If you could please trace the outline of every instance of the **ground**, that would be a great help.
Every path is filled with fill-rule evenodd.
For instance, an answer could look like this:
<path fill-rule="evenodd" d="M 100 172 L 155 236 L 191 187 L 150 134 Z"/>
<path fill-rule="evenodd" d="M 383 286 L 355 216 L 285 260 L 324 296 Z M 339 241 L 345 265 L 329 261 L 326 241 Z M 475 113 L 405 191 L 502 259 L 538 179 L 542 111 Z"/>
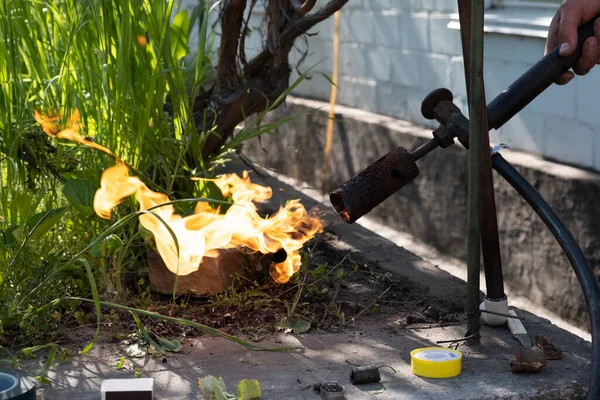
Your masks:
<path fill-rule="evenodd" d="M 483 327 L 481 346 L 468 346 L 461 342 L 457 349 L 463 353 L 462 372 L 457 378 L 440 380 L 424 379 L 411 373 L 410 351 L 422 347 L 446 345 L 437 342 L 462 337 L 466 327 L 463 311 L 465 283 L 363 227 L 337 223 L 334 216 L 328 215 L 328 232 L 317 242 L 309 243 L 307 250 L 313 249 L 310 268 L 304 288 L 308 296 L 297 302 L 295 318 L 301 318 L 311 322 L 310 330 L 303 332 L 307 326 L 299 324 L 297 333 L 278 329 L 276 324 L 290 312 L 284 306 L 272 306 L 267 313 L 261 308 L 233 309 L 220 299 L 223 308 L 212 310 L 209 303 L 190 304 L 182 310 L 170 307 L 176 314 L 197 313 L 192 318 L 241 336 L 253 344 L 266 348 L 297 348 L 293 351 L 279 352 L 250 350 L 226 340 L 156 322 L 147 325 L 153 332 L 180 338 L 182 346 L 180 352 L 130 359 L 124 355 L 132 339 L 116 338 L 105 328 L 103 338 L 88 355 L 77 357 L 53 370 L 50 375 L 55 385 L 40 389 L 40 399 L 96 399 L 103 378 L 154 377 L 155 399 L 201 398 L 198 379 L 208 375 L 221 376 L 231 390 L 242 379 L 256 379 L 261 383 L 263 399 L 313 399 L 320 396 L 312 391 L 312 384 L 334 379 L 346 387 L 346 399 L 403 399 L 582 398 L 590 378 L 590 343 L 522 310 L 515 311 L 526 318 L 524 323 L 532 339 L 538 335 L 546 337 L 563 350 L 563 359 L 550 361 L 542 372 L 534 374 L 513 374 L 508 365 L 521 346 L 505 327 Z M 366 385 L 351 385 L 348 375 L 353 365 L 390 365 L 396 372 L 386 368 L 381 368 L 382 382 Z M 269 178 L 264 178 L 266 182 L 284 189 L 273 201 L 299 196 L 291 187 Z M 72 333 L 71 343 L 84 343 L 92 337 L 92 326 Z M 286 299 L 285 287 L 268 285 L 260 290 Z M 309 285 L 330 270 L 330 277 Z M 317 205 L 308 198 L 302 198 L 307 207 Z M 28 361 L 32 366 L 42 359 Z"/>
<path fill-rule="evenodd" d="M 351 329 L 362 327 L 379 327 L 392 333 L 404 328 L 441 327 L 457 323 L 463 315 L 463 305 L 454 299 L 441 299 L 430 296 L 428 286 L 405 280 L 378 266 L 376 261 L 367 259 L 357 250 L 343 249 L 337 236 L 331 232 L 325 232 L 306 244 L 305 256 L 308 261 L 305 268 L 298 273 L 294 280 L 285 284 L 274 283 L 268 275 L 263 277 L 261 282 L 246 288 L 230 290 L 218 296 L 208 297 L 183 296 L 174 305 L 170 296 L 152 294 L 151 301 L 138 302 L 134 297 L 125 301 L 129 306 L 142 308 L 178 318 L 185 318 L 215 328 L 232 335 L 247 335 L 253 343 L 259 343 L 267 336 L 296 326 L 295 331 L 315 331 L 321 333 L 344 333 Z M 101 339 L 103 343 L 134 343 L 138 336 L 135 322 L 127 311 L 105 312 Z M 89 325 L 80 326 L 75 323 L 63 331 L 56 342 L 75 353 L 86 345 L 93 333 L 93 304 L 83 306 L 90 316 Z M 201 337 L 204 333 L 192 328 L 147 317 L 140 317 L 145 327 L 151 334 L 180 340 Z"/>

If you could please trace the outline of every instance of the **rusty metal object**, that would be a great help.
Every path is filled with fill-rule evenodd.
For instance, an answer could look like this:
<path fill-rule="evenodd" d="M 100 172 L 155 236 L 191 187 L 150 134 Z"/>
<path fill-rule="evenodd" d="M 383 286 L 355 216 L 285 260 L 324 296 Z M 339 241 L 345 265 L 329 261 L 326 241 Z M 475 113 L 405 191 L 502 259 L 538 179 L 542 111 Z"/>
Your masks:
<path fill-rule="evenodd" d="M 290 0 L 290 2 L 292 6 L 297 13 L 301 15 L 304 15 L 311 11 L 314 7 L 316 3 L 316 0 L 307 0 L 303 2 L 299 0 Z"/>
<path fill-rule="evenodd" d="M 336 211 L 345 222 L 352 223 L 370 211 L 400 189 L 414 180 L 420 174 L 414 156 L 400 146 L 385 155 L 330 194 L 330 201 Z"/>
<path fill-rule="evenodd" d="M 530 348 L 521 348 L 516 354 L 515 359 L 509 363 L 510 368 L 513 373 L 540 372 L 546 368 L 547 360 L 544 352 L 542 349 L 535 347 Z"/>
<path fill-rule="evenodd" d="M 444 125 L 449 123 L 452 116 L 455 112 L 460 112 L 460 110 L 453 102 L 453 95 L 451 91 L 445 88 L 441 88 L 435 90 L 428 95 L 426 97 L 423 101 L 421 107 L 421 112 L 424 117 L 431 120 L 434 119 Z"/>
<path fill-rule="evenodd" d="M 287 258 L 287 254 L 286 250 L 282 248 L 277 251 L 276 252 L 262 255 L 259 257 L 254 256 L 257 260 L 253 265 L 253 269 L 257 271 L 267 270 L 268 271 L 276 264 L 284 262 Z"/>
<path fill-rule="evenodd" d="M 422 115 L 428 119 L 434 119 L 443 124 L 433 132 L 433 136 L 442 148 L 448 147 L 454 143 L 454 138 L 457 137 L 463 146 L 468 150 L 468 133 L 469 121 L 462 113 L 460 109 L 453 103 L 453 95 L 451 91 L 445 88 L 441 88 L 433 91 L 426 97 L 422 103 L 421 108 Z"/>
<path fill-rule="evenodd" d="M 349 376 L 351 383 L 355 385 L 358 384 L 375 383 L 381 381 L 381 376 L 379 370 L 380 367 L 372 366 L 361 366 L 352 368 Z"/>

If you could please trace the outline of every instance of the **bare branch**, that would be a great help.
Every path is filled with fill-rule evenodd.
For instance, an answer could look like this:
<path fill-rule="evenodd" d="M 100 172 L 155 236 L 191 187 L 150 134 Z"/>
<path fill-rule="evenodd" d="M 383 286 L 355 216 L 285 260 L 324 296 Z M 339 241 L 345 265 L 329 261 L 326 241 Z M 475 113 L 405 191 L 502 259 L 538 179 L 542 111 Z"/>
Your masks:
<path fill-rule="evenodd" d="M 232 88 L 236 86 L 241 80 L 238 74 L 237 65 L 237 53 L 241 29 L 243 22 L 243 16 L 246 3 L 246 0 L 228 0 L 225 4 L 222 13 L 221 32 L 222 30 L 221 42 L 219 52 L 219 62 L 217 74 L 217 84 L 219 87 Z"/>
<path fill-rule="evenodd" d="M 316 24 L 328 18 L 345 5 L 350 0 L 331 0 L 328 4 L 315 13 L 305 17 L 298 19 L 290 26 L 288 26 L 280 36 L 280 43 L 281 47 L 289 46 L 297 37 L 305 33 Z M 269 49 L 265 49 L 259 54 L 248 64 L 244 70 L 245 75 L 253 75 L 259 71 L 273 56 Z"/>
<path fill-rule="evenodd" d="M 280 0 L 269 0 L 268 5 L 268 13 L 269 17 L 268 22 L 267 47 L 273 55 L 274 66 L 277 66 L 281 64 L 280 27 L 280 23 L 281 11 Z"/>
<path fill-rule="evenodd" d="M 302 3 L 298 0 L 289 0 L 293 7 L 296 12 L 301 15 L 304 15 L 311 11 L 315 4 L 316 4 L 316 0 L 307 0 Z"/>
<path fill-rule="evenodd" d="M 245 39 L 247 35 L 249 21 L 252 15 L 253 10 L 258 0 L 251 0 L 251 4 L 249 10 L 248 15 L 241 33 L 239 48 L 239 57 L 241 64 L 245 67 L 247 64 L 245 49 Z"/>
<path fill-rule="evenodd" d="M 196 99 L 194 117 L 199 119 L 196 125 L 200 133 L 214 130 L 219 135 L 208 135 L 204 143 L 203 156 L 207 159 L 215 155 L 233 133 L 236 126 L 248 116 L 263 111 L 288 88 L 291 70 L 289 62 L 289 54 L 297 37 L 308 35 L 307 31 L 319 22 L 325 20 L 343 7 L 349 0 L 331 0 L 317 12 L 304 16 L 300 15 L 289 0 L 265 0 L 267 11 L 267 47 L 244 67 L 242 80 L 238 71 L 237 56 L 239 52 L 241 62 L 245 65 L 244 40 L 239 34 L 248 23 L 244 18 L 244 10 L 247 0 L 226 0 L 221 20 L 222 33 L 216 84 L 204 98 Z M 205 110 L 211 109 L 212 118 L 207 120 Z M 312 0 L 306 0 L 303 5 L 310 5 Z M 252 0 L 250 11 L 257 0 Z"/>

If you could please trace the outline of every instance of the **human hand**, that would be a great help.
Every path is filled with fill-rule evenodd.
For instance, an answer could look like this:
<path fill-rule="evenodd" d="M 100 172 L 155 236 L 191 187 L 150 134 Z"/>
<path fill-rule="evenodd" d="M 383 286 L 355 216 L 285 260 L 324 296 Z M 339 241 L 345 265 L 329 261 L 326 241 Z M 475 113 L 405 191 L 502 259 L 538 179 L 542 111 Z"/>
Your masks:
<path fill-rule="evenodd" d="M 600 12 L 600 0 L 564 0 L 560 6 L 550 25 L 546 44 L 545 55 L 560 45 L 560 54 L 563 56 L 569 56 L 576 50 L 578 42 L 578 28 L 582 25 L 590 20 Z M 600 64 L 600 17 L 594 24 L 594 35 L 584 42 L 582 54 L 576 64 L 573 68 L 573 72 L 569 71 L 563 74 L 556 83 L 560 85 L 568 84 L 574 77 L 574 73 L 578 75 L 586 75 L 596 64 Z"/>

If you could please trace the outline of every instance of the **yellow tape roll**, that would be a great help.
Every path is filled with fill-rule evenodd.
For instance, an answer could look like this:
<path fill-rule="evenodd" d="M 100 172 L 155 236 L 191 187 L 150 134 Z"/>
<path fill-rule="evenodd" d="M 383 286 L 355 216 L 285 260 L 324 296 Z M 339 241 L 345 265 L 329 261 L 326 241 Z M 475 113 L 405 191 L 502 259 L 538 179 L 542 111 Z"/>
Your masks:
<path fill-rule="evenodd" d="M 427 378 L 449 378 L 457 376 L 461 373 L 462 357 L 462 353 L 452 349 L 441 347 L 429 347 L 416 349 L 411 352 L 411 370 L 415 375 Z"/>

